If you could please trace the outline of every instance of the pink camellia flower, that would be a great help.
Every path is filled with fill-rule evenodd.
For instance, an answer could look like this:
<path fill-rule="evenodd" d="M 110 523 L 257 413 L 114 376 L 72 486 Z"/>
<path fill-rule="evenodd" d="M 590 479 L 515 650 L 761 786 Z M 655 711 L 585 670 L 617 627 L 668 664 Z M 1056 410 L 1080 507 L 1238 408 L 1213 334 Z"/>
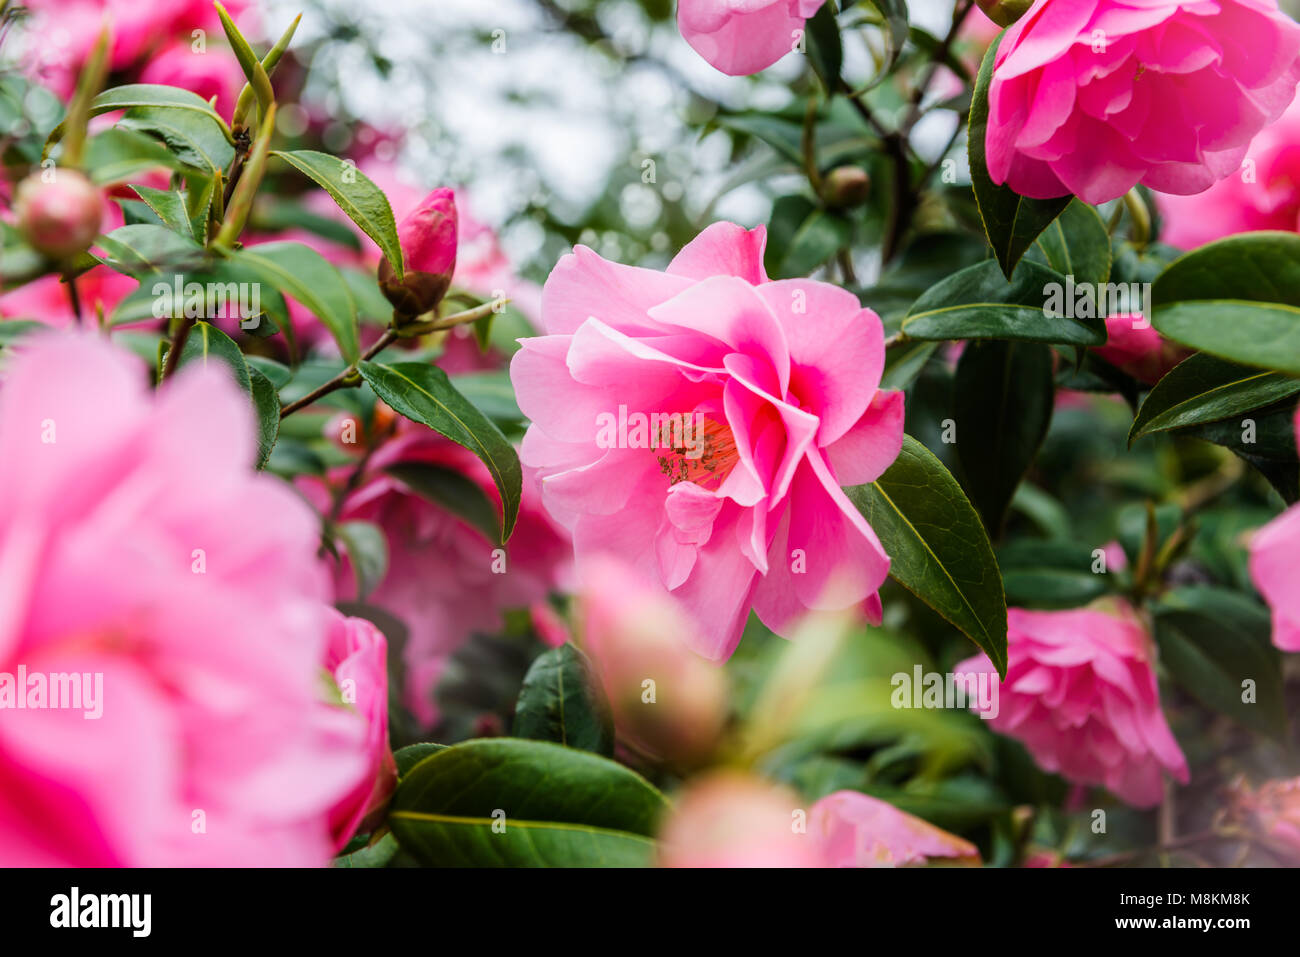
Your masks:
<path fill-rule="evenodd" d="M 6 865 L 145 866 L 321 865 L 333 851 L 330 812 L 368 773 L 362 730 L 355 718 L 326 727 L 321 721 L 321 666 L 327 649 L 326 582 L 315 560 L 320 528 L 310 509 L 278 480 L 253 472 L 254 424 L 247 399 L 216 369 L 185 370 L 154 399 L 144 364 L 100 338 L 48 332 L 27 339 L 0 384 L 0 684 L 0 862 Z"/>
<path fill-rule="evenodd" d="M 981 857 L 974 845 L 886 802 L 857 791 L 841 790 L 820 799 L 810 809 L 808 826 L 811 835 L 821 843 L 829 867 L 894 867 L 925 864 L 931 859 L 949 859 L 954 863 L 978 865 Z"/>
<path fill-rule="evenodd" d="M 510 368 L 520 406 L 531 421 L 520 455 L 540 483 L 545 507 L 573 533 L 579 576 L 588 557 L 609 552 L 631 566 L 643 580 L 674 593 L 696 622 L 697 651 L 711 659 L 727 658 L 735 648 L 751 607 L 769 627 L 786 634 L 806 609 L 845 609 L 873 595 L 888 574 L 889 561 L 874 532 L 840 489 L 877 478 L 901 451 L 903 394 L 879 389 L 884 353 L 881 321 L 848 291 L 812 280 L 769 281 L 761 265 L 766 232 L 720 222 L 706 229 L 661 272 L 609 263 L 582 245 L 559 262 L 543 289 L 543 337 L 525 339 Z"/>
<path fill-rule="evenodd" d="M 340 699 L 348 719 L 359 717 L 364 723 L 369 772 L 331 812 L 331 828 L 338 850 L 367 823 L 367 819 L 383 808 L 396 786 L 397 771 L 388 736 L 388 692 L 387 643 L 382 633 L 371 622 L 355 617 L 347 617 L 332 610 L 325 666 L 338 686 Z M 338 714 L 327 714 L 329 721 L 338 720 Z M 332 713 L 338 706 L 326 706 Z"/>
<path fill-rule="evenodd" d="M 1251 540 L 1249 565 L 1252 579 L 1272 611 L 1273 643 L 1283 651 L 1300 652 L 1300 563 L 1296 560 L 1300 552 L 1300 506 L 1292 506 L 1256 533 Z M 1295 420 L 1296 431 L 1300 436 L 1300 411 Z"/>
<path fill-rule="evenodd" d="M 719 71 L 734 76 L 753 74 L 767 68 L 798 47 L 806 20 L 816 14 L 825 0 L 679 0 L 677 18 L 680 32 L 693 49 Z"/>
<path fill-rule="evenodd" d="M 1033 199 L 1074 195 L 1093 205 L 1117 198 L 1140 182 L 1161 193 L 1194 194 L 1237 171 L 1253 137 L 1281 115 L 1293 98 L 1300 75 L 1300 26 L 1278 10 L 1276 0 L 1068 0 L 1042 0 L 1006 31 L 997 52 L 989 96 L 987 159 L 991 179 Z"/>
<path fill-rule="evenodd" d="M 223 117 L 231 117 L 245 79 L 236 59 L 228 49 L 216 48 L 197 51 L 188 37 L 180 41 L 171 43 L 150 58 L 140 74 L 140 82 L 173 86 L 188 90 L 196 94 L 206 101 L 216 98 L 215 110 Z"/>
<path fill-rule="evenodd" d="M 474 633 L 495 633 L 503 627 L 503 610 L 529 607 L 566 582 L 570 548 L 565 535 L 540 508 L 534 491 L 526 486 L 518 520 L 510 541 L 502 547 L 467 520 L 425 498 L 385 470 L 400 463 L 433 466 L 454 480 L 472 479 L 496 509 L 500 498 L 487 470 L 473 454 L 427 428 L 399 418 L 397 436 L 381 445 L 369 459 L 365 478 L 346 498 L 339 514 L 340 521 L 372 521 L 385 532 L 389 550 L 389 572 L 367 600 L 391 612 L 407 626 L 405 703 L 426 728 L 439 720 L 433 694 L 447 660 Z M 356 598 L 356 587 L 346 554 L 334 568 L 335 594 L 340 599 Z M 326 511 L 330 506 L 330 490 L 318 479 L 302 478 L 299 486 L 313 503 Z M 352 468 L 344 465 L 329 477 L 336 484 L 346 480 Z"/>
<path fill-rule="evenodd" d="M 721 668 L 691 651 L 689 636 L 693 623 L 663 590 L 649 588 L 617 561 L 603 556 L 592 562 L 578 604 L 582 648 L 587 652 L 606 693 L 620 738 L 642 753 L 668 759 L 686 767 L 704 762 L 715 749 L 727 717 L 727 686 Z"/>
<path fill-rule="evenodd" d="M 1212 241 L 1245 232 L 1263 230 L 1300 231 L 1300 99 L 1296 99 L 1276 123 L 1264 129 L 1252 142 L 1246 157 L 1237 171 L 1201 193 L 1189 196 L 1157 194 L 1158 206 L 1163 218 L 1161 239 L 1177 247 L 1191 249 Z"/>
<path fill-rule="evenodd" d="M 1096 355 L 1145 384 L 1152 385 L 1191 354 L 1190 350 L 1163 338 L 1141 314 L 1120 314 L 1107 317 L 1105 321 L 1108 337 L 1107 344 L 1092 349 Z"/>
<path fill-rule="evenodd" d="M 1021 741 L 1041 767 L 1080 784 L 1104 785 L 1129 804 L 1141 807 L 1156 805 L 1162 798 L 1162 768 L 1182 783 L 1189 781 L 1188 765 L 1162 714 L 1153 664 L 1155 646 L 1144 624 L 1130 605 L 1118 599 L 1103 599 L 1085 608 L 1062 611 L 1032 611 L 1008 608 L 1008 667 L 1006 680 L 1001 683 L 999 714 L 989 720 L 993 729 Z M 959 664 L 953 670 L 959 675 L 986 672 L 996 681 L 992 663 L 982 653 Z"/>
<path fill-rule="evenodd" d="M 672 868 L 812 868 L 828 866 L 821 842 L 801 827 L 803 802 L 790 790 L 737 771 L 720 771 L 694 780 L 679 798 L 660 832 L 658 866 Z"/>
<path fill-rule="evenodd" d="M 415 317 L 436 307 L 449 287 L 455 267 L 457 252 L 457 212 L 453 190 L 443 187 L 434 190 L 410 213 L 398 223 L 398 236 L 404 256 L 405 274 L 399 282 L 386 258 L 380 262 L 379 281 L 382 290 L 398 312 L 407 317 Z"/>

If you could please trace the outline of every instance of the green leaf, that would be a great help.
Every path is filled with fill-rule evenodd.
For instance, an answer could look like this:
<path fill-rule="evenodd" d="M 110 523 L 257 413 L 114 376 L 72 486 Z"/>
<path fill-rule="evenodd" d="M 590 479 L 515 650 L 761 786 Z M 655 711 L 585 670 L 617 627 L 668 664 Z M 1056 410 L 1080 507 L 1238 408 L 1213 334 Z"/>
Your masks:
<path fill-rule="evenodd" d="M 961 270 L 938 283 L 915 302 L 902 322 L 901 331 L 910 338 L 925 340 L 967 339 L 1014 339 L 1037 342 L 1090 346 L 1102 345 L 1107 341 L 1104 320 L 1096 317 L 1076 319 L 1050 313 L 1047 308 L 1051 286 L 1059 288 L 1063 305 L 1068 305 L 1068 279 L 1055 271 L 1032 261 L 1021 261 L 1008 281 L 995 261 L 987 260 Z"/>
<path fill-rule="evenodd" d="M 847 494 L 872 527 L 891 559 L 890 575 L 983 649 L 1004 677 L 1006 666 L 1006 607 L 1001 576 L 988 536 L 976 511 L 956 481 L 933 453 L 907 434 L 898 460 L 874 483 L 845 489 Z"/>
<path fill-rule="evenodd" d="M 383 530 L 372 522 L 358 520 L 337 524 L 335 531 L 347 554 L 357 588 L 357 598 L 362 601 L 382 582 L 388 569 L 389 555 L 387 540 Z"/>
<path fill-rule="evenodd" d="M 416 493 L 463 519 L 483 533 L 488 541 L 501 542 L 500 522 L 496 507 L 480 485 L 457 470 L 426 462 L 399 462 L 389 466 L 384 470 Z"/>
<path fill-rule="evenodd" d="M 159 138 L 183 165 L 199 169 L 209 176 L 229 166 L 234 156 L 234 151 L 222 129 L 201 113 L 172 108 L 139 106 L 128 110 L 117 123 L 117 128 L 152 134 Z"/>
<path fill-rule="evenodd" d="M 273 242 L 243 248 L 233 254 L 233 260 L 258 274 L 274 288 L 290 295 L 321 320 L 333 335 L 345 359 L 349 362 L 356 362 L 360 357 L 359 337 L 355 307 L 346 283 L 337 269 L 318 253 L 303 244 L 292 242 Z"/>
<path fill-rule="evenodd" d="M 988 93 L 995 57 L 1004 32 L 990 46 L 982 61 L 973 97 L 968 132 L 969 163 L 975 195 L 985 233 L 1004 274 L 1010 278 L 1017 264 L 1040 233 L 1062 213 L 1073 199 L 1069 196 L 1046 200 L 1029 199 L 1018 195 L 1007 186 L 995 184 L 989 176 L 986 153 L 986 139 L 989 114 Z"/>
<path fill-rule="evenodd" d="M 1289 505 L 1295 503 L 1300 496 L 1300 462 L 1298 462 L 1294 424 L 1295 402 L 1286 400 L 1270 408 L 1252 411 L 1248 416 L 1212 422 L 1186 428 L 1180 434 L 1214 443 L 1229 449 L 1261 473 Z"/>
<path fill-rule="evenodd" d="M 446 749 L 447 745 L 431 742 L 423 742 L 406 746 L 394 752 L 394 759 L 399 777 L 405 777 L 413 768 L 430 755 Z"/>
<path fill-rule="evenodd" d="M 1110 237 L 1105 224 L 1095 208 L 1075 198 L 1065 209 L 1037 238 L 1035 245 L 1047 264 L 1060 274 L 1074 277 L 1076 283 L 1087 283 L 1096 288 L 1107 282 L 1110 276 L 1112 261 Z"/>
<path fill-rule="evenodd" d="M 256 466 L 259 470 L 265 467 L 273 450 L 279 430 L 281 406 L 276 387 L 268 377 L 256 367 L 249 365 L 248 370 L 251 386 L 251 395 L 257 418 L 259 446 Z"/>
<path fill-rule="evenodd" d="M 363 847 L 351 853 L 340 855 L 332 861 L 331 866 L 337 868 L 383 868 L 393 859 L 400 849 L 393 835 L 389 832 L 373 845 Z"/>
<path fill-rule="evenodd" d="M 185 172 L 191 171 L 179 159 L 157 140 L 145 134 L 134 130 L 112 127 L 91 137 L 86 143 L 85 168 L 94 183 L 101 185 L 122 182 L 149 170 L 164 168 Z"/>
<path fill-rule="evenodd" d="M 203 262 L 208 254 L 189 235 L 185 235 L 163 226 L 152 224 L 135 224 L 120 227 L 98 238 L 94 244 L 105 252 L 104 261 L 117 271 L 137 276 L 166 269 L 175 272 L 184 271 Z"/>
<path fill-rule="evenodd" d="M 165 226 L 178 234 L 193 238 L 194 234 L 184 197 L 178 191 L 160 190 L 145 186 L 132 184 L 131 189 L 154 211 Z"/>
<path fill-rule="evenodd" d="M 272 151 L 272 155 L 285 161 L 306 175 L 327 191 L 342 211 L 376 243 L 387 259 L 398 279 L 402 278 L 404 270 L 403 255 L 391 206 L 384 192 L 350 162 L 327 154 L 309 150 Z"/>
<path fill-rule="evenodd" d="M 954 412 L 956 424 L 956 448 L 965 486 L 986 527 L 995 537 L 1000 536 L 1005 514 L 1018 485 L 1034 459 L 1046 435 L 1054 407 L 1053 356 L 1050 348 L 1044 344 L 1000 341 L 967 343 L 958 364 L 954 382 Z"/>
<path fill-rule="evenodd" d="M 220 362 L 227 367 L 237 383 L 244 392 L 251 395 L 252 385 L 249 371 L 241 351 L 236 343 L 209 322 L 199 320 L 190 331 L 181 352 L 179 363 L 181 367 L 196 361 L 206 366 L 213 361 Z"/>
<path fill-rule="evenodd" d="M 1199 300 L 1174 303 L 1155 307 L 1152 323 L 1158 331 L 1167 337 L 1195 349 L 1238 363 L 1300 376 L 1300 307 L 1278 303 L 1265 303 L 1240 300 Z"/>
<path fill-rule="evenodd" d="M 824 4 L 813 17 L 806 22 L 805 28 L 808 41 L 808 57 L 815 71 L 822 81 L 827 91 L 833 93 L 839 89 L 843 57 L 843 50 L 834 4 Z"/>
<path fill-rule="evenodd" d="M 1203 354 L 1196 354 L 1185 360 L 1168 373 L 1153 387 L 1138 411 L 1129 434 L 1129 445 L 1144 435 L 1228 419 L 1290 397 L 1300 392 L 1300 381 L 1272 372 L 1259 371 Z"/>
<path fill-rule="evenodd" d="M 1281 303 L 1300 307 L 1300 234 L 1264 231 L 1241 234 L 1208 244 L 1175 260 L 1156 277 L 1152 291 L 1152 300 L 1156 305 L 1193 300 L 1240 300 Z"/>
<path fill-rule="evenodd" d="M 551 649 L 538 656 L 527 673 L 516 706 L 512 734 L 516 737 L 554 742 L 569 747 L 609 756 L 613 754 L 614 734 L 612 718 L 599 683 L 585 654 L 570 642 L 560 647 Z"/>
<path fill-rule="evenodd" d="M 800 195 L 780 198 L 774 206 L 770 227 L 769 244 L 765 258 L 771 275 L 775 278 L 793 278 L 807 275 L 827 261 L 850 242 L 851 225 L 840 216 L 817 208 L 808 200 Z"/>
<path fill-rule="evenodd" d="M 424 424 L 475 453 L 488 469 L 501 496 L 503 516 L 501 542 L 507 540 L 513 530 L 519 509 L 522 485 L 522 470 L 513 448 L 494 424 L 454 388 L 443 371 L 432 365 L 410 362 L 387 365 L 362 360 L 358 366 L 360 373 L 380 398 L 405 417 Z"/>
<path fill-rule="evenodd" d="M 389 823 L 402 848 L 424 864 L 462 866 L 638 866 L 651 862 L 658 821 L 668 806 L 664 797 L 640 776 L 621 765 L 597 755 L 546 742 L 501 738 L 469 741 L 437 752 L 423 760 L 402 779 L 390 805 Z"/>
<path fill-rule="evenodd" d="M 1109 573 L 1093 573 L 1094 555 L 1090 546 L 1072 541 L 1047 541 L 1035 539 L 1019 539 L 1000 549 L 997 555 L 1008 603 L 1020 607 L 1055 609 L 1078 608 L 1110 591 L 1108 583 Z"/>
<path fill-rule="evenodd" d="M 1247 727 L 1281 741 L 1286 739 L 1287 725 L 1280 653 L 1270 642 L 1271 627 L 1268 611 L 1245 596 L 1223 589 L 1200 586 L 1179 588 L 1164 595 L 1155 607 L 1155 633 L 1163 666 L 1183 689 L 1202 703 Z M 1243 701 L 1245 681 L 1254 682 L 1254 703 Z"/>

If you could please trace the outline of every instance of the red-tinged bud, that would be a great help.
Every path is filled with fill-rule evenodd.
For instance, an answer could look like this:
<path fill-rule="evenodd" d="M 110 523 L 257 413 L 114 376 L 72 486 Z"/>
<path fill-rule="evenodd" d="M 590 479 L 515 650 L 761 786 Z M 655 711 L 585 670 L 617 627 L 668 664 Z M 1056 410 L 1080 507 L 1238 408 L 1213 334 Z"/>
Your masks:
<path fill-rule="evenodd" d="M 430 193 L 415 211 L 408 215 L 398 226 L 398 235 L 405 262 L 405 276 L 399 281 L 387 260 L 380 262 L 379 283 L 385 295 L 394 306 L 398 322 L 408 321 L 437 307 L 450 285 L 456 262 L 458 231 L 454 192 L 448 188 L 439 188 Z"/>
<path fill-rule="evenodd" d="M 1035 0 L 977 0 L 979 8 L 994 22 L 1005 27 L 1014 23 L 1029 10 Z"/>
<path fill-rule="evenodd" d="M 14 206 L 19 228 L 27 242 L 35 249 L 51 259 L 64 260 L 85 251 L 99 233 L 104 213 L 104 199 L 100 190 L 81 173 L 71 169 L 53 169 L 34 173 L 18 184 Z"/>
<path fill-rule="evenodd" d="M 827 204 L 833 208 L 847 208 L 859 206 L 866 202 L 870 194 L 870 178 L 866 171 L 856 166 L 840 166 L 830 171 L 823 180 L 822 195 Z"/>

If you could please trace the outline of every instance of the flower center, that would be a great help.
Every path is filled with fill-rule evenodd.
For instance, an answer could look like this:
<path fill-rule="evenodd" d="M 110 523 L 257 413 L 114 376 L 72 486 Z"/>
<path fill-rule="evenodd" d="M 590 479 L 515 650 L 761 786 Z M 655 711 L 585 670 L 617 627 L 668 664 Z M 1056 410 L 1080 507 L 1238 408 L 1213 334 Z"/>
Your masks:
<path fill-rule="evenodd" d="M 662 473 L 669 478 L 670 485 L 688 481 L 710 490 L 716 489 L 737 463 L 739 456 L 731 430 L 725 425 L 703 415 L 682 415 L 671 424 L 663 427 L 655 436 L 658 462 Z"/>

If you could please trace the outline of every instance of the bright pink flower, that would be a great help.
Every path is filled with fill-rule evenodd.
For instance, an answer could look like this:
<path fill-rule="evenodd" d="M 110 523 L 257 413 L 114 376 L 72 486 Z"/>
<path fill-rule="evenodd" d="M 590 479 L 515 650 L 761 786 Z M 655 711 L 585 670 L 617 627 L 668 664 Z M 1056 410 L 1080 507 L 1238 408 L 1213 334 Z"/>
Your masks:
<path fill-rule="evenodd" d="M 1190 351 L 1179 345 L 1163 338 L 1141 314 L 1120 314 L 1110 316 L 1105 319 L 1108 338 L 1107 343 L 1093 350 L 1099 357 L 1145 384 L 1152 385 L 1161 379 L 1164 375 L 1190 355 Z"/>
<path fill-rule="evenodd" d="M 10 676 L 31 674 L 76 673 L 101 693 L 77 709 L 5 710 L 0 725 L 0 861 L 7 865 L 320 865 L 331 855 L 330 811 L 367 771 L 359 734 L 340 728 L 325 734 L 318 720 L 327 627 L 324 577 L 314 559 L 320 538 L 317 519 L 289 488 L 252 470 L 255 431 L 248 401 L 217 370 L 188 370 L 154 399 L 143 364 L 99 338 L 51 333 L 28 339 L 0 386 L 0 614 L 0 673 Z"/>
<path fill-rule="evenodd" d="M 1159 209 L 1163 217 L 1161 240 L 1188 250 L 1218 239 L 1244 232 L 1262 230 L 1297 231 L 1300 227 L 1300 99 L 1296 99 L 1276 123 L 1264 129 L 1251 143 L 1246 158 L 1236 172 L 1201 193 L 1190 196 L 1157 195 Z"/>
<path fill-rule="evenodd" d="M 425 463 L 473 480 L 497 509 L 500 498 L 486 469 L 473 454 L 428 429 L 402 419 L 397 436 L 380 447 L 370 459 L 365 479 L 346 499 L 339 519 L 374 521 L 387 535 L 390 570 L 367 600 L 391 612 L 407 626 L 405 703 L 427 728 L 439 719 L 433 693 L 449 656 L 474 633 L 495 633 L 503 627 L 503 610 L 529 607 L 565 580 L 570 547 L 564 535 L 539 508 L 534 492 L 526 487 L 517 525 L 508 544 L 499 546 L 471 523 L 422 497 L 383 470 L 398 463 Z M 345 558 L 335 569 L 335 592 L 340 600 L 356 597 L 351 567 Z M 319 480 L 304 478 L 299 485 L 317 507 L 329 508 L 329 492 Z M 342 482 L 352 469 L 343 466 L 330 479 Z"/>
<path fill-rule="evenodd" d="M 854 790 L 840 790 L 821 799 L 811 807 L 808 824 L 810 835 L 821 843 L 829 867 L 894 867 L 925 864 L 931 858 L 954 859 L 961 863 L 978 865 L 981 857 L 974 845 L 886 802 Z"/>
<path fill-rule="evenodd" d="M 679 0 L 677 16 L 679 29 L 686 40 L 704 59 L 721 72 L 734 76 L 753 74 L 767 68 L 797 47 L 806 21 L 820 9 L 825 0 Z"/>
<path fill-rule="evenodd" d="M 605 691 L 621 739 L 643 753 L 687 766 L 703 763 L 715 750 L 728 714 L 726 679 L 719 666 L 690 650 L 692 623 L 669 595 L 648 587 L 618 561 L 602 556 L 592 561 L 577 606 L 583 649 L 587 652 Z M 653 695 L 647 699 L 646 681 L 653 681 Z"/>
<path fill-rule="evenodd" d="M 324 705 L 324 721 L 330 724 L 342 721 L 353 723 L 359 718 L 365 725 L 364 751 L 368 758 L 368 773 L 360 779 L 352 791 L 331 811 L 331 828 L 337 848 L 342 848 L 374 812 L 384 807 L 396 785 L 396 767 L 388 737 L 388 690 L 387 643 L 382 633 L 370 622 L 360 618 L 343 616 L 331 609 L 328 645 L 324 664 L 336 682 L 343 708 L 333 704 Z"/>
<path fill-rule="evenodd" d="M 694 780 L 676 802 L 659 835 L 660 846 L 658 865 L 671 868 L 813 868 L 827 866 L 821 842 L 800 826 L 803 803 L 794 792 L 740 772 L 722 771 Z"/>
<path fill-rule="evenodd" d="M 1300 74 L 1300 26 L 1279 11 L 1275 0 L 1068 0 L 1041 0 L 1006 32 L 998 50 L 990 89 L 987 152 L 990 177 L 1031 198 L 1047 198 L 1073 194 L 1092 204 L 1115 199 L 1140 182 L 1158 191 L 1180 194 L 1198 193 L 1237 170 L 1254 135 L 1279 117 L 1292 100 Z"/>
<path fill-rule="evenodd" d="M 882 323 L 849 292 L 810 280 L 769 281 L 761 265 L 766 232 L 718 222 L 679 253 L 664 273 L 607 262 L 582 245 L 558 263 L 542 294 L 545 336 L 524 340 L 510 367 L 520 405 L 531 421 L 520 455 L 539 479 L 546 508 L 573 533 L 580 576 L 587 558 L 609 552 L 631 565 L 642 578 L 674 593 L 698 624 L 699 652 L 712 659 L 726 658 L 735 649 L 751 606 L 768 626 L 784 634 L 807 609 L 843 609 L 875 593 L 887 575 L 889 562 L 874 532 L 840 489 L 873 480 L 897 457 L 902 443 L 903 394 L 878 389 L 884 357 Z"/>
<path fill-rule="evenodd" d="M 237 61 L 229 49 L 222 46 L 215 46 L 196 52 L 190 39 L 186 38 L 172 43 L 150 58 L 140 75 L 140 82 L 173 86 L 188 90 L 209 101 L 216 96 L 216 112 L 227 119 L 232 115 L 238 95 L 246 81 Z"/>
<path fill-rule="evenodd" d="M 1249 567 L 1253 581 L 1272 610 L 1273 643 L 1283 651 L 1300 652 L 1300 540 L 1300 506 L 1293 506 L 1258 531 L 1251 540 Z M 1300 411 L 1295 420 L 1296 431 L 1300 436 Z"/>
<path fill-rule="evenodd" d="M 1119 600 L 1102 600 L 1087 608 L 1064 611 L 1008 610 L 1008 672 L 1000 687 L 999 713 L 989 721 L 994 730 L 1022 741 L 1041 768 L 1082 784 L 1104 785 L 1129 804 L 1141 807 L 1156 805 L 1162 798 L 1162 768 L 1182 783 L 1188 782 L 1188 765 L 1162 714 L 1153 664 L 1156 650 L 1148 631 L 1132 607 Z M 956 674 L 985 672 L 996 678 L 992 664 L 982 653 L 959 664 L 954 670 Z"/>

